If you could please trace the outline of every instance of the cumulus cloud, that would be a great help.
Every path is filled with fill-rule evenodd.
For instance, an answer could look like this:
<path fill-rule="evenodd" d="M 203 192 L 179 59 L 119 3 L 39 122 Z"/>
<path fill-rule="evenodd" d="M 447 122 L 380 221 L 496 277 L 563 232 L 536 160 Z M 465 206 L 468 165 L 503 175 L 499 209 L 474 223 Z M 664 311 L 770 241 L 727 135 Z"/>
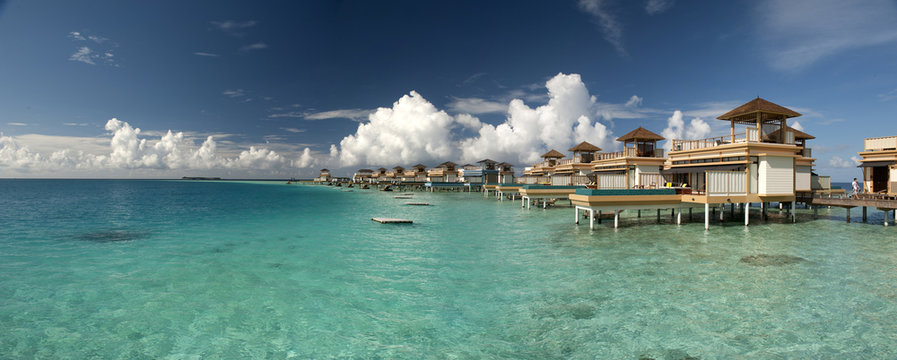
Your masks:
<path fill-rule="evenodd" d="M 391 108 L 380 108 L 370 115 L 367 122 L 360 124 L 354 134 L 347 136 L 340 141 L 338 152 L 341 166 L 352 166 L 358 164 L 380 164 L 403 163 L 421 161 L 435 161 L 453 158 L 456 154 L 456 146 L 452 143 L 451 128 L 455 122 L 455 118 L 438 109 L 417 92 L 412 91 L 395 102 Z"/>
<path fill-rule="evenodd" d="M 35 151 L 27 146 L 22 146 L 14 137 L 0 136 L 0 168 L 25 173 L 34 170 L 61 172 L 77 170 L 166 169 L 185 169 L 266 170 L 283 169 L 287 163 L 281 155 L 271 150 L 252 146 L 233 157 L 223 156 L 217 153 L 217 145 L 213 137 L 209 136 L 198 146 L 181 132 L 168 131 L 158 139 L 149 139 L 141 136 L 141 130 L 132 126 L 126 122 L 112 118 L 105 125 L 105 130 L 110 132 L 111 137 L 103 151 L 89 152 L 69 148 L 54 151 L 50 153 Z M 96 150 L 100 145 L 95 145 L 87 149 Z M 43 135 L 34 135 L 41 139 Z"/>
<path fill-rule="evenodd" d="M 578 74 L 559 74 L 546 82 L 549 100 L 547 104 L 536 108 L 529 107 L 520 99 L 513 99 L 509 105 L 507 119 L 499 125 L 483 124 L 476 137 L 460 140 L 462 159 L 467 161 L 486 157 L 524 163 L 535 162 L 546 149 L 556 149 L 563 151 L 576 142 L 587 141 L 603 148 L 614 146 L 608 137 L 609 132 L 604 124 L 592 119 L 595 113 L 596 98 L 590 95 L 585 85 Z"/>
<path fill-rule="evenodd" d="M 693 118 L 686 126 L 682 111 L 676 110 L 668 119 L 668 125 L 663 131 L 661 135 L 667 139 L 664 149 L 670 150 L 672 146 L 672 139 L 698 139 L 705 138 L 710 134 L 711 130 L 710 125 L 698 117 Z"/>

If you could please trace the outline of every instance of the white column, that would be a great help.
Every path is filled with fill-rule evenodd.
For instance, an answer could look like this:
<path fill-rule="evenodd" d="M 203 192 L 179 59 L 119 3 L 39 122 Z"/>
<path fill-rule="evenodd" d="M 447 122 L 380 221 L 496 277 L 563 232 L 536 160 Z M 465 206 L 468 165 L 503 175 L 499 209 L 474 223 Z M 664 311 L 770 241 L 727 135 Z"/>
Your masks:
<path fill-rule="evenodd" d="M 884 210 L 884 226 L 889 226 L 889 216 L 890 210 Z"/>
<path fill-rule="evenodd" d="M 579 224 L 579 208 L 577 207 L 574 208 L 575 214 L 575 224 Z"/>
<path fill-rule="evenodd" d="M 682 213 L 681 206 L 678 207 L 677 215 L 677 219 L 676 221 L 677 225 L 681 225 L 681 217 Z"/>
<path fill-rule="evenodd" d="M 724 221 L 725 205 L 721 205 L 720 208 L 720 222 Z"/>
<path fill-rule="evenodd" d="M 594 209 L 589 209 L 590 228 L 590 230 L 593 230 L 594 228 Z"/>
<path fill-rule="evenodd" d="M 748 226 L 749 224 L 749 218 L 750 204 L 748 203 L 744 203 L 743 206 L 744 218 L 744 222 L 745 226 Z"/>
<path fill-rule="evenodd" d="M 791 204 L 791 208 L 790 210 L 792 223 L 795 223 L 796 221 L 796 201 L 792 201 Z"/>
<path fill-rule="evenodd" d="M 709 224 L 710 210 L 709 203 L 705 203 L 705 217 L 704 215 L 705 221 L 705 230 L 708 230 L 709 228 Z"/>
<path fill-rule="evenodd" d="M 618 228 L 619 220 L 619 210 L 614 209 L 614 227 L 615 229 Z"/>
<path fill-rule="evenodd" d="M 545 209 L 547 208 L 547 200 L 546 198 L 542 198 L 542 208 Z"/>

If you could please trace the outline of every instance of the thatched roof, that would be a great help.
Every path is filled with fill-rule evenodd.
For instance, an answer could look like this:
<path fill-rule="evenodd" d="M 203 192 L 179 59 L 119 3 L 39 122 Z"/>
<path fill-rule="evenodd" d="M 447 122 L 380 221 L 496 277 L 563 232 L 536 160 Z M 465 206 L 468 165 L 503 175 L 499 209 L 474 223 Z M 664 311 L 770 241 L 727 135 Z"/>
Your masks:
<path fill-rule="evenodd" d="M 494 164 L 498 163 L 497 162 L 493 160 L 486 158 L 488 159 L 481 160 L 476 163 L 479 163 Z"/>
<path fill-rule="evenodd" d="M 548 152 L 540 156 L 543 158 L 563 158 L 566 156 L 556 150 L 553 149 Z"/>
<path fill-rule="evenodd" d="M 785 128 L 789 129 L 789 130 L 793 131 L 795 139 L 801 139 L 808 140 L 815 139 L 815 137 L 801 131 L 795 129 L 791 127 L 786 126 Z M 777 130 L 765 135 L 765 139 L 780 139 L 781 128 Z"/>
<path fill-rule="evenodd" d="M 640 126 L 636 129 L 624 135 L 617 139 L 617 141 L 647 140 L 652 141 L 656 141 L 665 140 L 665 138 L 644 128 Z"/>
<path fill-rule="evenodd" d="M 601 151 L 601 148 L 598 147 L 585 141 L 584 141 L 579 144 L 569 149 L 568 151 L 585 151 L 590 152 L 597 151 Z"/>
<path fill-rule="evenodd" d="M 322 169 L 319 171 L 324 172 L 329 172 L 329 170 L 325 168 L 326 169 Z"/>
<path fill-rule="evenodd" d="M 439 165 L 439 167 L 456 167 L 457 165 L 456 163 L 449 161 L 448 161 Z"/>
<path fill-rule="evenodd" d="M 500 166 L 513 166 L 513 164 L 505 162 L 502 162 L 496 165 Z"/>
<path fill-rule="evenodd" d="M 418 163 L 420 164 L 413 165 L 412 168 L 417 169 L 426 169 L 427 167 L 428 166 Z"/>
<path fill-rule="evenodd" d="M 394 170 L 403 171 L 405 168 L 401 166 L 397 166 L 392 169 Z"/>
<path fill-rule="evenodd" d="M 387 171 L 387 169 L 382 167 L 377 169 L 379 172 L 383 172 Z"/>
<path fill-rule="evenodd" d="M 746 103 L 716 118 L 722 120 L 731 120 L 738 117 L 750 114 L 759 113 L 768 113 L 782 115 L 786 118 L 797 117 L 801 116 L 801 114 L 789 109 L 773 103 L 758 97 L 757 98 Z"/>

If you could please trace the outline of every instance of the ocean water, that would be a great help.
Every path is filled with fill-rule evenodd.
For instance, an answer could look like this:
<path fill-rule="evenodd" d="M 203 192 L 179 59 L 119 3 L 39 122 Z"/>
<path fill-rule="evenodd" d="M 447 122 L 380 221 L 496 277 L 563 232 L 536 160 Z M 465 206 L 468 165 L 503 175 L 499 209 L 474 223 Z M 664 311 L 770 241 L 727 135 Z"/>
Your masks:
<path fill-rule="evenodd" d="M 897 353 L 897 226 L 882 227 L 882 212 L 870 210 L 868 223 L 860 223 L 860 209 L 853 210 L 854 223 L 845 223 L 845 209 L 822 209 L 816 219 L 809 210 L 799 210 L 797 224 L 791 224 L 774 212 L 767 223 L 754 216 L 746 229 L 739 219 L 704 230 L 701 215 L 678 227 L 666 212 L 659 224 L 653 211 L 626 214 L 618 230 L 606 222 L 590 232 L 587 225 L 574 225 L 572 208 L 520 209 L 520 203 L 483 198 L 480 193 L 415 193 L 414 200 L 394 199 L 394 193 L 278 183 L 87 180 L 0 180 L 0 358 L 144 359 L 287 358 L 432 359 L 684 359 L 894 358 Z M 374 216 L 411 218 L 414 225 L 377 224 L 369 219 Z M 433 207 L 404 206 L 407 201 L 429 201 Z"/>

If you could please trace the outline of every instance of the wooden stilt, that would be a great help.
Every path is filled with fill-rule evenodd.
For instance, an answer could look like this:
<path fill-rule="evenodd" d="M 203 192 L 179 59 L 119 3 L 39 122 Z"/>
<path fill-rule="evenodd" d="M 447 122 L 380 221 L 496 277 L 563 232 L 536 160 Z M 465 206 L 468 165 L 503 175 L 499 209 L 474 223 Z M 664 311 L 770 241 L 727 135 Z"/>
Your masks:
<path fill-rule="evenodd" d="M 867 222 L 867 207 L 863 206 L 862 209 L 862 222 Z"/>
<path fill-rule="evenodd" d="M 846 213 L 846 222 L 849 223 L 850 223 L 850 210 L 851 210 L 850 208 L 846 208 L 847 212 Z"/>

